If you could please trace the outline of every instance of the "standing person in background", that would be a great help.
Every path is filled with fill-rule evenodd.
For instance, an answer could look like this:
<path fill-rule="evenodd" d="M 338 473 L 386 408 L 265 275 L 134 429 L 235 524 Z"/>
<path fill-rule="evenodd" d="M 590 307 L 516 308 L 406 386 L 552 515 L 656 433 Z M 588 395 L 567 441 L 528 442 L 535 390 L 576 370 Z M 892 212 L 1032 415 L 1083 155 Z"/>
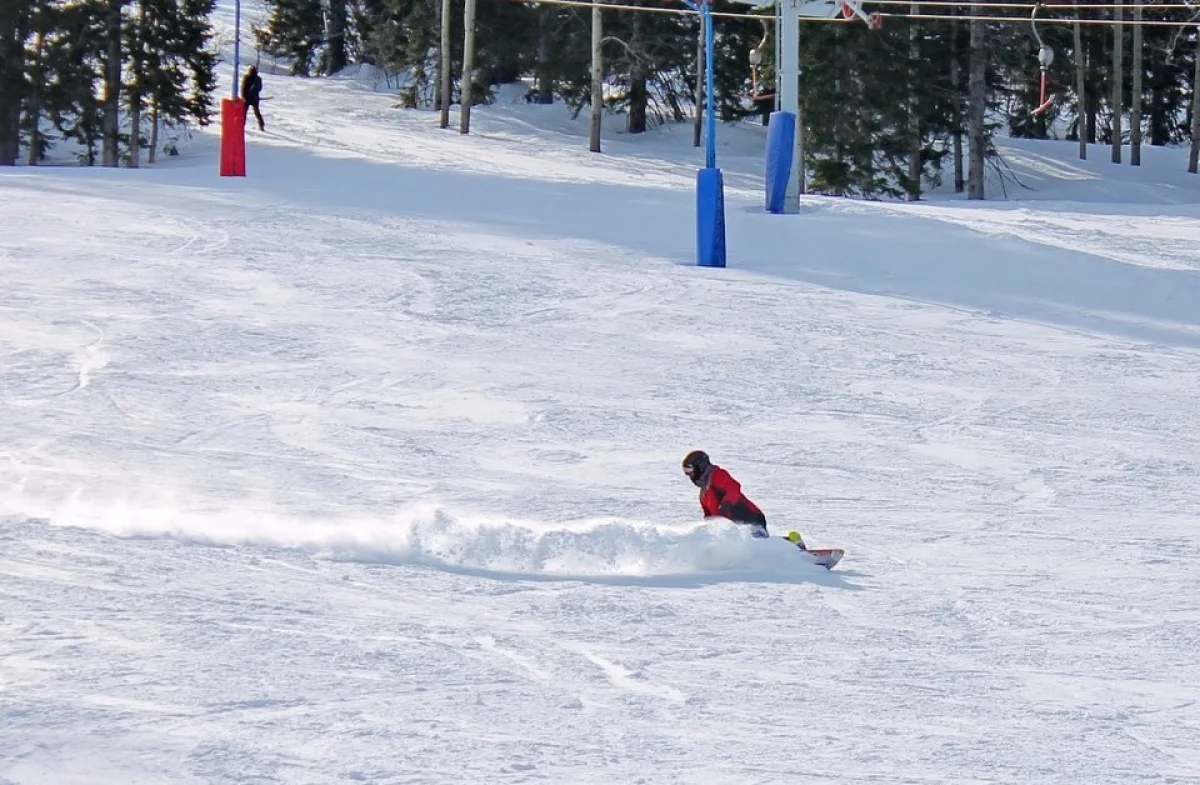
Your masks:
<path fill-rule="evenodd" d="M 242 96 L 245 103 L 244 123 L 248 116 L 250 108 L 253 108 L 260 130 L 265 132 L 265 124 L 259 106 L 263 84 L 255 66 L 250 66 L 242 82 Z"/>

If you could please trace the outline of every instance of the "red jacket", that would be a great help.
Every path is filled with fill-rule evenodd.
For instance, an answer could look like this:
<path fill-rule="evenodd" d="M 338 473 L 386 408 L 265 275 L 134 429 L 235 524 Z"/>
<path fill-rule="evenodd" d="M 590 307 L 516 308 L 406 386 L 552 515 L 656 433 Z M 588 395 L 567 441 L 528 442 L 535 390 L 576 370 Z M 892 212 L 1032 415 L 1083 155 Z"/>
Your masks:
<path fill-rule="evenodd" d="M 718 516 L 745 523 L 765 523 L 765 516 L 757 506 L 742 494 L 740 485 L 725 469 L 714 465 L 703 479 L 700 495 L 700 502 L 705 518 Z"/>

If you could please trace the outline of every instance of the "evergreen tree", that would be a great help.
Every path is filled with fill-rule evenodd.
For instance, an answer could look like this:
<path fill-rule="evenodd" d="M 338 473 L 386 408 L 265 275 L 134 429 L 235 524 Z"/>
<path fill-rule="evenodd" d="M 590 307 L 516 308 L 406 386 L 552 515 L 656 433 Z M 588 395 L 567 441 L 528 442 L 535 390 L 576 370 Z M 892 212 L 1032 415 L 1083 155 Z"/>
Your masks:
<path fill-rule="evenodd" d="M 55 6 L 45 0 L 35 0 L 28 5 L 29 19 L 29 34 L 25 44 L 24 60 L 25 82 L 22 92 L 25 100 L 22 107 L 24 138 L 28 151 L 28 164 L 35 165 L 41 160 L 51 143 L 41 132 L 41 124 L 45 110 L 46 92 L 51 83 L 51 60 L 57 19 Z"/>
<path fill-rule="evenodd" d="M 512 83 L 535 71 L 537 62 L 538 26 L 539 11 L 535 5 L 504 0 L 480 0 L 477 4 L 475 61 L 481 86 L 485 91 L 493 85 Z M 431 63 L 436 57 L 437 39 L 432 39 L 427 52 Z M 431 16 L 436 25 L 438 18 L 436 10 Z"/>
<path fill-rule="evenodd" d="M 21 96 L 19 122 L 30 165 L 38 162 L 59 138 L 76 140 L 83 147 L 82 160 L 90 165 L 100 160 L 111 166 L 126 160 L 135 165 L 139 162 L 145 109 L 150 109 L 152 117 L 172 123 L 209 122 L 215 79 L 215 54 L 210 47 L 211 31 L 209 18 L 216 0 L 121 0 L 119 19 L 112 16 L 118 4 L 110 0 L 35 0 L 26 6 L 28 12 L 20 73 L 23 81 L 13 92 Z M 120 31 L 114 47 L 113 31 Z"/>
<path fill-rule="evenodd" d="M 732 122 L 754 114 L 762 114 L 766 106 L 773 108 L 773 102 L 755 102 L 751 72 L 750 51 L 766 41 L 768 51 L 773 51 L 771 29 L 758 20 L 717 17 L 714 42 L 716 69 L 714 73 L 716 114 L 722 121 Z M 696 27 L 693 23 L 689 32 L 690 40 L 683 42 L 685 73 L 689 76 L 694 72 L 695 48 L 689 41 L 695 41 Z M 762 78 L 766 87 L 760 84 L 760 91 L 774 92 L 773 52 L 766 62 L 767 67 Z M 745 6 L 730 2 L 718 2 L 716 9 L 740 12 L 745 12 Z"/>
<path fill-rule="evenodd" d="M 997 121 L 1013 136 L 1047 138 L 1065 127 L 1067 137 L 1120 144 L 1119 130 L 1132 124 L 1131 136 L 1151 145 L 1177 144 L 1194 138 L 1196 53 L 1194 26 L 1176 9 L 1147 6 L 1130 12 L 1149 21 L 1179 22 L 1179 27 L 1146 27 L 1137 35 L 1115 35 L 1112 25 L 1041 25 L 1036 30 L 1057 55 L 1047 74 L 1050 101 L 1043 113 L 1037 39 L 1023 12 L 980 4 L 971 7 L 977 15 L 1006 16 L 1011 23 L 962 23 L 902 18 L 908 13 L 928 12 L 934 2 L 898 7 L 882 31 L 858 23 L 805 25 L 802 34 L 802 96 L 806 157 L 815 190 L 844 195 L 918 198 L 942 177 L 943 160 L 954 160 L 956 191 L 970 178 L 972 196 L 982 198 L 982 166 L 996 153 L 991 141 Z M 83 161 L 138 164 L 147 134 L 153 156 L 158 127 L 210 122 L 215 81 L 209 17 L 216 0 L 0 0 L 0 164 L 35 163 L 62 138 L 80 142 Z M 263 51 L 290 60 L 293 74 L 333 73 L 352 61 L 370 63 L 399 76 L 405 106 L 430 106 L 439 100 L 434 78 L 440 44 L 441 0 L 267 0 L 270 12 L 266 27 L 254 30 Z M 473 94 L 487 102 L 492 86 L 523 78 L 534 80 L 526 100 L 546 103 L 563 98 L 576 112 L 595 99 L 591 75 L 591 11 L 507 0 L 478 0 Z M 638 134 L 657 124 L 689 120 L 697 100 L 698 26 L 695 16 L 663 12 L 661 0 L 630 0 L 657 11 L 606 10 L 601 48 L 608 107 L 625 113 L 628 131 Z M 774 109 L 774 20 L 717 18 L 715 28 L 716 105 L 721 120 L 731 122 Z M 1047 16 L 1111 22 L 1111 12 L 1055 3 L 1039 10 Z M 462 65 L 462 3 L 453 2 L 450 70 L 457 77 Z M 967 7 L 941 3 L 934 13 L 950 16 Z M 963 147 L 971 149 L 971 178 L 963 177 Z M 751 80 L 750 50 L 761 55 L 756 81 Z M 745 6 L 718 0 L 717 9 L 745 12 Z M 1120 41 L 1122 69 L 1114 69 L 1114 41 Z"/>
<path fill-rule="evenodd" d="M 103 155 L 103 166 L 115 167 L 119 165 L 120 103 L 122 80 L 123 52 L 122 41 L 123 11 L 127 0 L 105 0 L 103 5 L 104 43 L 101 56 L 103 64 L 102 133 Z"/>
<path fill-rule="evenodd" d="M 334 74 L 345 68 L 347 63 L 349 44 L 347 36 L 348 32 L 348 8 L 346 0 L 327 0 L 328 4 L 325 21 L 325 40 L 326 44 L 321 66 L 321 72 L 327 74 Z"/>
<path fill-rule="evenodd" d="M 307 76 L 311 73 L 318 48 L 324 40 L 324 19 L 320 0 L 266 0 L 270 13 L 267 26 L 253 29 L 260 50 L 271 55 L 289 59 L 291 63 L 290 70 L 293 75 Z"/>
<path fill-rule="evenodd" d="M 0 165 L 15 165 L 20 151 L 21 106 L 26 92 L 25 61 L 25 44 L 30 32 L 30 7 L 29 3 L 0 0 Z"/>
<path fill-rule="evenodd" d="M 157 150 L 156 140 L 161 125 L 186 125 L 193 122 L 206 126 L 211 120 L 214 101 L 216 53 L 211 50 L 212 29 L 208 20 L 217 0 L 137 0 L 141 11 L 135 33 L 142 43 L 130 57 L 134 79 L 128 89 L 132 113 L 135 105 L 140 116 L 142 109 L 150 113 L 150 150 Z M 140 122 L 137 126 L 139 137 L 142 131 Z"/>
<path fill-rule="evenodd" d="M 45 116 L 63 139 L 75 139 L 83 148 L 82 160 L 90 166 L 96 163 L 104 132 L 104 116 L 100 86 L 105 77 L 104 54 L 107 50 L 108 25 L 105 4 L 100 0 L 74 3 L 55 0 L 51 3 L 56 35 L 47 38 L 43 52 L 44 80 L 36 113 L 38 123 Z M 37 152 L 39 156 L 51 147 L 52 141 L 46 136 L 39 135 L 40 141 Z"/>
<path fill-rule="evenodd" d="M 693 48 L 694 26 L 680 15 L 625 11 L 610 14 L 605 21 L 607 45 L 605 49 L 605 64 L 609 82 L 623 96 L 614 102 L 614 108 L 625 111 L 627 132 L 635 134 L 645 132 L 652 122 L 660 122 L 665 119 L 660 101 L 665 101 L 667 106 L 675 105 L 687 90 L 686 63 Z"/>
<path fill-rule="evenodd" d="M 364 49 L 371 63 L 392 74 L 405 74 L 402 104 L 412 107 L 433 104 L 436 87 L 432 82 L 436 70 L 437 48 L 440 43 L 440 2 L 436 0 L 374 0 L 365 4 L 359 23 Z M 452 73 L 460 73 L 462 61 L 462 35 L 458 34 L 451 37 L 453 50 L 450 65 Z M 454 29 L 462 30 L 462 3 L 452 3 Z"/>

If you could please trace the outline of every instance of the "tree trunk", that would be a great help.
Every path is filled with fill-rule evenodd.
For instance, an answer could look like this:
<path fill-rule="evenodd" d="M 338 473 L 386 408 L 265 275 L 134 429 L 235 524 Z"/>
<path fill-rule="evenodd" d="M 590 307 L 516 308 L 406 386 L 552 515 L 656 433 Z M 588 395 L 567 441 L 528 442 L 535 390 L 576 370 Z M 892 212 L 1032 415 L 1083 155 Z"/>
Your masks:
<path fill-rule="evenodd" d="M 1083 48 L 1082 37 L 1082 25 L 1077 21 L 1073 26 L 1073 39 L 1076 83 L 1077 109 L 1077 133 L 1079 141 L 1079 154 L 1080 160 L 1087 160 L 1088 133 L 1087 129 L 1086 68 L 1086 53 Z M 1079 10 L 1075 9 L 1075 15 L 1079 19 Z M 1078 6 L 1078 0 L 1074 2 Z"/>
<path fill-rule="evenodd" d="M 853 132 L 847 133 L 846 126 L 847 116 L 843 113 L 839 113 L 833 125 L 831 136 L 833 153 L 832 158 L 838 165 L 839 172 L 837 182 L 828 185 L 833 185 L 832 194 L 838 196 L 844 196 L 849 189 L 849 173 L 850 168 L 846 160 L 846 150 L 848 138 L 852 138 Z M 847 82 L 850 78 L 845 69 L 835 69 L 833 94 L 837 96 L 846 96 L 848 92 Z M 840 44 L 844 44 L 843 31 L 835 29 L 835 39 Z M 801 90 L 801 99 L 800 104 L 803 109 L 803 93 Z M 797 130 L 803 127 L 803 123 L 797 123 Z"/>
<path fill-rule="evenodd" d="M 1114 23 L 1113 29 L 1112 78 L 1111 85 L 1112 95 L 1111 99 L 1112 123 L 1111 145 L 1112 149 L 1112 163 L 1121 163 L 1123 135 L 1122 127 L 1123 105 L 1123 81 L 1124 77 L 1123 58 L 1124 51 L 1123 42 L 1123 9 L 1122 0 L 1117 0 L 1113 10 Z"/>
<path fill-rule="evenodd" d="M 1087 103 L 1087 131 L 1089 144 L 1096 144 L 1099 139 L 1099 109 L 1101 101 L 1100 88 L 1102 81 L 1102 65 L 1104 61 L 1103 38 L 1103 32 L 1102 28 L 1097 27 L 1089 29 L 1085 47 L 1089 49 L 1089 54 L 1087 60 L 1089 71 L 1088 86 L 1094 90 Z"/>
<path fill-rule="evenodd" d="M 152 104 L 152 124 L 150 146 L 148 158 L 148 163 L 153 166 L 156 162 L 159 137 L 160 121 L 160 113 L 157 101 Z"/>
<path fill-rule="evenodd" d="M 464 43 L 463 66 L 461 85 L 460 134 L 469 134 L 472 96 L 474 61 L 474 43 L 476 0 L 465 0 L 464 23 Z"/>
<path fill-rule="evenodd" d="M 538 12 L 539 33 L 536 75 L 536 99 L 538 104 L 548 105 L 553 103 L 555 54 L 553 45 L 554 39 L 554 24 L 557 17 L 557 12 L 554 6 L 543 5 Z"/>
<path fill-rule="evenodd" d="M 108 0 L 107 7 L 106 24 L 105 92 L 103 102 L 102 165 L 108 167 L 119 167 L 119 121 L 122 61 L 122 7 L 125 0 Z"/>
<path fill-rule="evenodd" d="M 954 193 L 963 193 L 965 189 L 963 146 L 963 137 L 964 103 L 962 72 L 960 57 L 960 22 L 954 22 L 951 37 L 951 52 L 950 75 L 954 116 L 952 145 L 953 143 Z"/>
<path fill-rule="evenodd" d="M 1170 87 L 1161 74 L 1152 72 L 1149 89 L 1150 97 L 1148 115 L 1149 145 L 1154 146 L 1165 146 L 1171 143 L 1171 125 L 1174 119 L 1167 104 L 1167 90 L 1174 94 L 1177 88 L 1174 80 L 1170 80 Z"/>
<path fill-rule="evenodd" d="M 1130 126 L 1131 140 L 1131 165 L 1140 167 L 1141 161 L 1143 85 L 1143 30 L 1141 24 L 1135 24 L 1132 33 L 1132 65 L 1131 116 Z M 1134 22 L 1139 23 L 1142 19 L 1142 0 L 1134 0 Z"/>
<path fill-rule="evenodd" d="M 440 114 L 439 127 L 443 129 L 449 127 L 449 116 L 452 93 L 451 62 L 451 25 L 452 9 L 451 0 L 442 0 L 441 5 L 439 63 L 440 95 Z"/>
<path fill-rule="evenodd" d="M 919 98 L 920 86 L 914 76 L 918 73 L 920 52 L 918 21 L 909 19 L 909 96 L 907 117 L 909 137 L 909 151 L 906 196 L 907 201 L 918 201 L 921 195 L 922 155 L 923 139 L 921 130 Z M 919 4 L 911 4 L 910 13 L 915 17 L 921 13 Z"/>
<path fill-rule="evenodd" d="M 644 133 L 647 128 L 647 115 L 648 101 L 647 78 L 644 55 L 643 26 L 643 13 L 634 12 L 631 19 L 632 31 L 629 44 L 630 72 L 629 103 L 627 121 L 627 131 L 631 134 Z"/>
<path fill-rule="evenodd" d="M 987 53 L 985 49 L 985 27 L 982 21 L 975 19 L 970 22 L 969 102 L 968 117 L 968 129 L 970 152 L 970 161 L 968 177 L 968 199 L 981 200 L 985 198 L 984 189 L 987 138 L 985 125 L 986 107 L 986 73 Z M 982 14 L 981 5 L 972 5 L 971 15 L 976 18 Z"/>
<path fill-rule="evenodd" d="M 30 79 L 30 84 L 25 116 L 29 145 L 27 160 L 28 165 L 36 167 L 41 157 L 41 143 L 40 124 L 42 112 L 41 99 L 42 87 L 45 81 L 44 53 L 45 37 L 45 22 L 44 9 L 40 9 L 36 22 L 37 29 L 34 35 L 34 53 L 32 62 L 26 62 Z"/>
<path fill-rule="evenodd" d="M 695 106 L 693 133 L 693 147 L 700 147 L 702 143 L 702 132 L 704 120 L 704 111 L 705 53 L 705 25 L 704 16 L 700 15 L 698 19 L 698 36 L 697 41 L 694 100 Z"/>
<path fill-rule="evenodd" d="M 325 28 L 326 46 L 326 73 L 334 74 L 346 68 L 347 60 L 345 34 L 347 18 L 347 7 L 346 0 L 327 0 L 327 15 Z"/>
<path fill-rule="evenodd" d="M 28 34 L 29 12 L 28 4 L 6 0 L 0 0 L 0 165 L 14 166 L 20 153 L 20 136 L 21 104 L 25 88 L 25 64 L 24 43 Z"/>
<path fill-rule="evenodd" d="M 1191 143 L 1189 157 L 1188 172 L 1196 174 L 1200 157 L 1200 30 L 1197 30 L 1197 44 L 1192 89 L 1193 90 L 1191 108 L 1192 112 L 1191 125 Z"/>
<path fill-rule="evenodd" d="M 142 43 L 146 34 L 146 0 L 138 0 L 138 16 L 130 56 L 133 74 L 133 84 L 129 92 L 130 125 L 129 168 L 140 168 L 141 146 L 141 128 L 145 58 L 145 49 Z"/>
<path fill-rule="evenodd" d="M 140 132 L 142 96 L 140 90 L 135 90 L 130 92 L 130 120 L 131 126 L 129 156 L 129 168 L 140 168 L 141 145 L 142 137 Z"/>
<path fill-rule="evenodd" d="M 602 16 L 599 3 L 592 7 L 591 41 L 592 47 L 591 88 L 591 115 L 589 143 L 589 150 L 594 153 L 601 153 L 601 134 L 604 102 L 603 89 L 604 78 L 603 49 L 603 31 Z"/>

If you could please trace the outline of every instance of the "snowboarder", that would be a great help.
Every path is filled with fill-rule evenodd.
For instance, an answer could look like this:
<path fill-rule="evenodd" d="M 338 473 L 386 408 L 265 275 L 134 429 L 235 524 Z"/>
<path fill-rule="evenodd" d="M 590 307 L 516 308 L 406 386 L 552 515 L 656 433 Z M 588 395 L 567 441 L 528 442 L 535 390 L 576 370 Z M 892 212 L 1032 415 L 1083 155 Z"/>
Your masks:
<path fill-rule="evenodd" d="M 689 453 L 682 461 L 684 474 L 700 489 L 700 503 L 705 517 L 724 517 L 740 525 L 748 526 L 752 536 L 759 538 L 769 537 L 765 516 L 761 510 L 742 493 L 740 484 L 724 469 L 712 463 L 706 452 L 697 450 Z"/>
<path fill-rule="evenodd" d="M 242 82 L 242 96 L 245 101 L 243 124 L 248 117 L 250 108 L 253 108 L 260 130 L 265 132 L 265 124 L 259 108 L 260 98 L 263 84 L 256 67 L 252 65 L 248 70 Z"/>

